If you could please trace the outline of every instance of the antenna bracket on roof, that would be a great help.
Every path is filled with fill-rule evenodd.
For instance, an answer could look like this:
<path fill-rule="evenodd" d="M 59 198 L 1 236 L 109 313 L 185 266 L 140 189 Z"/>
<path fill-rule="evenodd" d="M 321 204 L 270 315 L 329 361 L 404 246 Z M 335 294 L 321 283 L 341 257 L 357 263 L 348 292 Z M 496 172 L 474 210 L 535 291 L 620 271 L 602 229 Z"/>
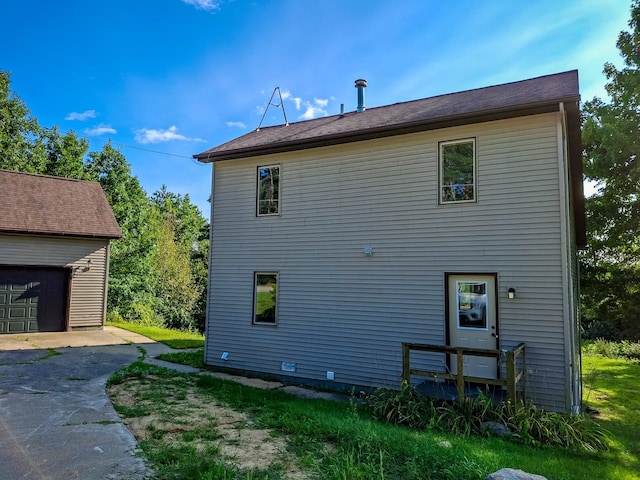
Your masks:
<path fill-rule="evenodd" d="M 287 119 L 284 105 L 280 89 L 280 87 L 275 87 L 268 104 L 264 112 L 258 127 L 257 127 L 256 131 L 259 131 L 270 106 L 278 108 L 282 108 L 283 115 L 286 126 L 290 125 L 289 124 Z M 275 95 L 277 90 L 280 101 L 280 104 L 273 104 L 272 102 Z"/>

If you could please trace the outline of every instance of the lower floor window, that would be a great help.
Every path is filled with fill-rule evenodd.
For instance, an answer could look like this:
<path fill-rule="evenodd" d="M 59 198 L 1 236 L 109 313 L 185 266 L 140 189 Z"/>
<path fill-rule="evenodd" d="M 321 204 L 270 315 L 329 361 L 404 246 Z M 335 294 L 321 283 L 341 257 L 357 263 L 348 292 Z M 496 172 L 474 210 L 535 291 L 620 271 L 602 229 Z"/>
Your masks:
<path fill-rule="evenodd" d="M 278 276 L 277 272 L 256 272 L 254 286 L 254 310 L 253 323 L 268 324 L 276 325 L 277 321 L 277 292 Z"/>

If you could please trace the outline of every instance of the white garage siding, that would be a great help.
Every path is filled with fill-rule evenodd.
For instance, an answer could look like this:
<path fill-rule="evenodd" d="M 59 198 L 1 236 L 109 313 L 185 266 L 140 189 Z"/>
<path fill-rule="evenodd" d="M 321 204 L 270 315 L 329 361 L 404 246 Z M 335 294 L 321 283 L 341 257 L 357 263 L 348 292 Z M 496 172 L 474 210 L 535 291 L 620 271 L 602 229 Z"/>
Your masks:
<path fill-rule="evenodd" d="M 511 347 L 525 341 L 528 368 L 532 371 L 528 384 L 530 396 L 540 405 L 560 410 L 566 408 L 565 323 L 562 292 L 567 270 L 562 254 L 563 226 L 560 198 L 565 182 L 558 179 L 558 114 L 552 113 L 327 147 L 215 163 L 209 303 L 206 359 L 209 364 L 276 375 L 288 374 L 312 381 L 325 381 L 327 371 L 335 372 L 335 382 L 358 385 L 397 387 L 401 378 L 401 342 L 445 344 L 445 272 L 496 273 L 498 282 L 500 347 Z M 477 172 L 477 203 L 438 205 L 438 142 L 469 137 L 476 138 Z M 253 272 L 279 271 L 278 326 L 252 325 Z M 281 216 L 255 217 L 257 166 L 281 164 Z M 296 373 L 281 372 L 281 362 L 296 363 Z M 517 289 L 517 299 L 507 300 L 508 287 Z M 446 368 L 435 355 L 430 367 Z M 362 254 L 366 246 L 374 249 L 371 257 Z M 228 361 L 220 360 L 221 352 L 229 352 Z"/>
<path fill-rule="evenodd" d="M 70 267 L 73 271 L 68 316 L 70 329 L 79 328 L 98 328 L 104 326 L 107 278 L 108 240 L 80 239 L 69 237 L 56 237 L 1 234 L 0 239 L 0 264 L 6 265 Z M 90 258 L 91 266 L 89 270 L 85 271 Z"/>

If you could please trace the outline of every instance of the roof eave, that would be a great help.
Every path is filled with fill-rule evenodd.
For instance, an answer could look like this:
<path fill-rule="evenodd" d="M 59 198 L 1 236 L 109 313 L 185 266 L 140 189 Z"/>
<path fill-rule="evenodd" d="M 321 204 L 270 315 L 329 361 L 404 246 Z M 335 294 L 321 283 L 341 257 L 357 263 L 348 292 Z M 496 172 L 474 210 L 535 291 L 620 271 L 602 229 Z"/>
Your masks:
<path fill-rule="evenodd" d="M 571 194 L 574 221 L 575 239 L 576 247 L 580 250 L 585 249 L 587 244 L 586 218 L 583 179 L 583 166 L 581 132 L 581 124 L 579 106 L 578 101 L 572 101 L 565 104 L 567 127 L 567 136 L 569 163 L 570 172 Z"/>
<path fill-rule="evenodd" d="M 4 234 L 9 235 L 24 235 L 45 236 L 66 237 L 90 239 L 116 240 L 122 238 L 122 234 L 94 234 L 70 232 L 60 232 L 37 230 L 39 231 L 31 230 L 22 230 L 0 229 L 0 235 Z"/>
<path fill-rule="evenodd" d="M 450 127 L 537 114 L 559 111 L 561 103 L 579 102 L 579 96 L 572 96 L 542 103 L 524 105 L 501 109 L 472 112 L 444 117 L 360 130 L 296 140 L 255 146 L 218 152 L 205 152 L 192 156 L 199 161 L 205 163 L 287 152 L 292 151 L 354 142 Z"/>

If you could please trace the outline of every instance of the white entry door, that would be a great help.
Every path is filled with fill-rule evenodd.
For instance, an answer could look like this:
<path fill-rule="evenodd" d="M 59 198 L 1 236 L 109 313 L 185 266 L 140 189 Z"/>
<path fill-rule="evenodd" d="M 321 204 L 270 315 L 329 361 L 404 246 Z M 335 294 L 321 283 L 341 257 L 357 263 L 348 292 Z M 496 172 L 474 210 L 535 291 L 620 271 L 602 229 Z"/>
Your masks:
<path fill-rule="evenodd" d="M 496 277 L 492 275 L 464 275 L 452 274 L 447 276 L 448 288 L 448 323 L 450 346 L 467 347 L 485 349 L 494 349 L 498 348 L 497 335 L 496 285 Z M 493 357 L 465 356 L 463 360 L 464 375 L 482 378 L 496 379 L 498 371 L 497 359 Z M 452 373 L 457 373 L 457 361 L 455 355 L 451 355 L 450 366 Z"/>

